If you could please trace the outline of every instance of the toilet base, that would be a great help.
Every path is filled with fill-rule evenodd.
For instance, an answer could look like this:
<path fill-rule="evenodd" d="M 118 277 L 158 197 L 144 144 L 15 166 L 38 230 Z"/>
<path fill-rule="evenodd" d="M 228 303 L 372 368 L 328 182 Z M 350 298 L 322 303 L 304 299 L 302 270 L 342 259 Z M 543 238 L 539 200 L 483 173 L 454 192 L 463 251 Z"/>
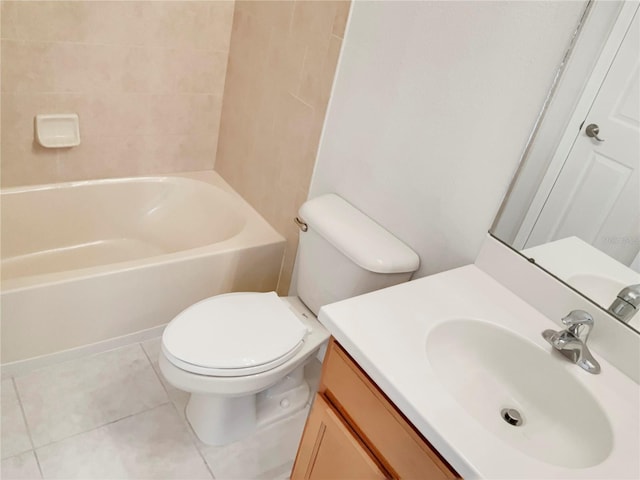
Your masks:
<path fill-rule="evenodd" d="M 308 402 L 310 394 L 310 389 L 303 375 L 304 366 L 300 366 L 280 381 L 265 391 L 249 395 L 232 397 L 192 393 L 186 408 L 186 416 L 194 431 L 198 437 L 203 443 L 214 446 L 224 445 L 241 439 L 249 435 L 257 428 L 265 426 L 294 413 L 303 408 Z"/>

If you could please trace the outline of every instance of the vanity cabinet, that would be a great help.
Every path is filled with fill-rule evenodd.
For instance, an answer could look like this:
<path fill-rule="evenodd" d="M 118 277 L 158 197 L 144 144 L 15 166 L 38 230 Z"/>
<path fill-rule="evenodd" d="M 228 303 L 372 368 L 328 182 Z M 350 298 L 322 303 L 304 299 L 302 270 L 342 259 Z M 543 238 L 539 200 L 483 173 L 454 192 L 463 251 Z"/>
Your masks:
<path fill-rule="evenodd" d="M 305 427 L 291 476 L 291 480 L 314 479 L 368 479 L 389 478 L 430 480 L 460 478 L 457 474 L 413 427 L 336 341 L 332 338 L 323 365 L 320 387 Z"/>

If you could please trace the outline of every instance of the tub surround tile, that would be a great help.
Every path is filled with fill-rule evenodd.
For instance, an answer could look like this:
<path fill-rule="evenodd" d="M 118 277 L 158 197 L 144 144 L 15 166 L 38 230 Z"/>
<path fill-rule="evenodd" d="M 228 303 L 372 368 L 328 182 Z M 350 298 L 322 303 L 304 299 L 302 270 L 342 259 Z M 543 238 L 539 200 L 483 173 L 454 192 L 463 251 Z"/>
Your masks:
<path fill-rule="evenodd" d="M 237 3 L 234 17 L 215 169 L 288 240 L 277 291 L 281 294 L 288 293 L 297 244 L 298 229 L 291 220 L 296 214 L 302 202 L 306 199 L 328 101 L 342 42 L 350 5 L 349 1 L 303 2 L 273 2 L 246 1 Z"/>
<path fill-rule="evenodd" d="M 1 1 L 0 4 L 0 38 L 15 38 L 16 32 L 17 14 L 18 2 Z"/>
<path fill-rule="evenodd" d="M 3 139 L 0 145 L 0 166 L 2 187 L 10 187 L 21 185 L 49 183 L 51 178 L 57 176 L 57 163 L 56 165 L 57 152 L 51 149 L 46 149 L 32 142 L 12 142 L 5 139 L 3 134 Z"/>
<path fill-rule="evenodd" d="M 201 450 L 215 478 L 220 479 L 242 479 L 279 478 L 292 465 L 309 411 L 309 406 L 292 416 L 258 430 L 255 434 L 248 438 L 222 447 L 205 446 Z"/>
<path fill-rule="evenodd" d="M 74 478 L 86 480 L 93 479 L 135 478 L 158 479 L 212 479 L 209 471 L 194 445 L 183 421 L 176 413 L 173 406 L 167 404 L 82 434 L 37 449 L 38 457 L 45 479 L 69 479 Z"/>
<path fill-rule="evenodd" d="M 136 344 L 82 359 L 67 362 L 40 369 L 26 375 L 14 378 L 22 402 L 27 422 L 36 448 L 100 426 L 167 402 L 168 398 L 140 345 Z"/>
<path fill-rule="evenodd" d="M 2 185 L 6 187 L 77 180 L 213 169 L 215 159 L 234 9 L 234 1 L 195 1 L 161 2 L 150 1 L 110 2 L 44 1 L 30 2 L 3 0 L 0 34 L 3 66 L 1 70 L 2 108 Z M 46 151 L 33 143 L 33 117 L 38 113 L 62 113 L 79 113 L 82 144 L 75 148 Z"/>
<path fill-rule="evenodd" d="M 42 478 L 41 474 L 34 452 L 30 450 L 19 455 L 3 459 L 1 462 L 0 471 L 0 477 L 4 480 L 34 480 Z"/>
<path fill-rule="evenodd" d="M 12 379 L 6 379 L 1 382 L 1 400 L 0 404 L 1 410 L 1 439 L 0 443 L 2 458 L 12 457 L 20 453 L 30 450 L 32 447 L 27 428 Z"/>
<path fill-rule="evenodd" d="M 342 39 L 344 36 L 350 8 L 350 2 L 337 2 L 336 9 L 336 14 L 334 20 L 332 31 L 333 35 L 338 37 Z"/>

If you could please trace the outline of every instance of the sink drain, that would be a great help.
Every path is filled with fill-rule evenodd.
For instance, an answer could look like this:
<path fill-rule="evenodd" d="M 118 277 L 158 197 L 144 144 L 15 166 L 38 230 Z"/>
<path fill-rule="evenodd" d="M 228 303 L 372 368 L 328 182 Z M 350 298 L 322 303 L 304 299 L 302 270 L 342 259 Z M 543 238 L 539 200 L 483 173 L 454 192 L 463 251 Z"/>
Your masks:
<path fill-rule="evenodd" d="M 509 408 L 504 408 L 501 412 L 501 417 L 508 423 L 513 426 L 519 426 L 523 424 L 523 420 L 521 414 L 517 410 Z"/>

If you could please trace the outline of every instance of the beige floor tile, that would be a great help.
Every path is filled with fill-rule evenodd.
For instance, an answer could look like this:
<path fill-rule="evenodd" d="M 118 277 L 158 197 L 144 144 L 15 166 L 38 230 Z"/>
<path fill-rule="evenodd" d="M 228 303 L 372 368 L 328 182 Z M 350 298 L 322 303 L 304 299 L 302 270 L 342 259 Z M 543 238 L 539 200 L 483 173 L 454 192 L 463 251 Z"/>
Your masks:
<path fill-rule="evenodd" d="M 33 441 L 36 448 L 106 424 L 157 406 L 169 400 L 139 343 L 100 354 L 43 368 L 15 379 Z"/>
<path fill-rule="evenodd" d="M 8 379 L 2 381 L 0 386 L 1 390 L 1 445 L 2 458 L 11 457 L 31 449 L 32 448 L 23 416 L 12 380 Z"/>
<path fill-rule="evenodd" d="M 44 478 L 49 479 L 148 479 L 211 479 L 210 473 L 192 441 L 183 421 L 176 413 L 172 405 L 167 404 L 99 428 L 38 449 L 37 452 Z"/>
<path fill-rule="evenodd" d="M 158 356 L 160 352 L 161 344 L 161 337 L 160 337 L 143 342 L 142 345 L 155 371 L 166 390 L 170 400 L 171 400 L 181 417 L 185 419 L 185 410 L 190 394 L 174 387 L 168 383 L 160 371 L 158 363 Z"/>
<path fill-rule="evenodd" d="M 285 464 L 270 470 L 262 473 L 256 480 L 289 480 L 293 467 L 293 461 L 290 461 Z"/>
<path fill-rule="evenodd" d="M 30 450 L 19 455 L 8 458 L 2 460 L 0 470 L 0 477 L 4 480 L 34 480 L 42 478 L 40 472 L 34 452 Z"/>

